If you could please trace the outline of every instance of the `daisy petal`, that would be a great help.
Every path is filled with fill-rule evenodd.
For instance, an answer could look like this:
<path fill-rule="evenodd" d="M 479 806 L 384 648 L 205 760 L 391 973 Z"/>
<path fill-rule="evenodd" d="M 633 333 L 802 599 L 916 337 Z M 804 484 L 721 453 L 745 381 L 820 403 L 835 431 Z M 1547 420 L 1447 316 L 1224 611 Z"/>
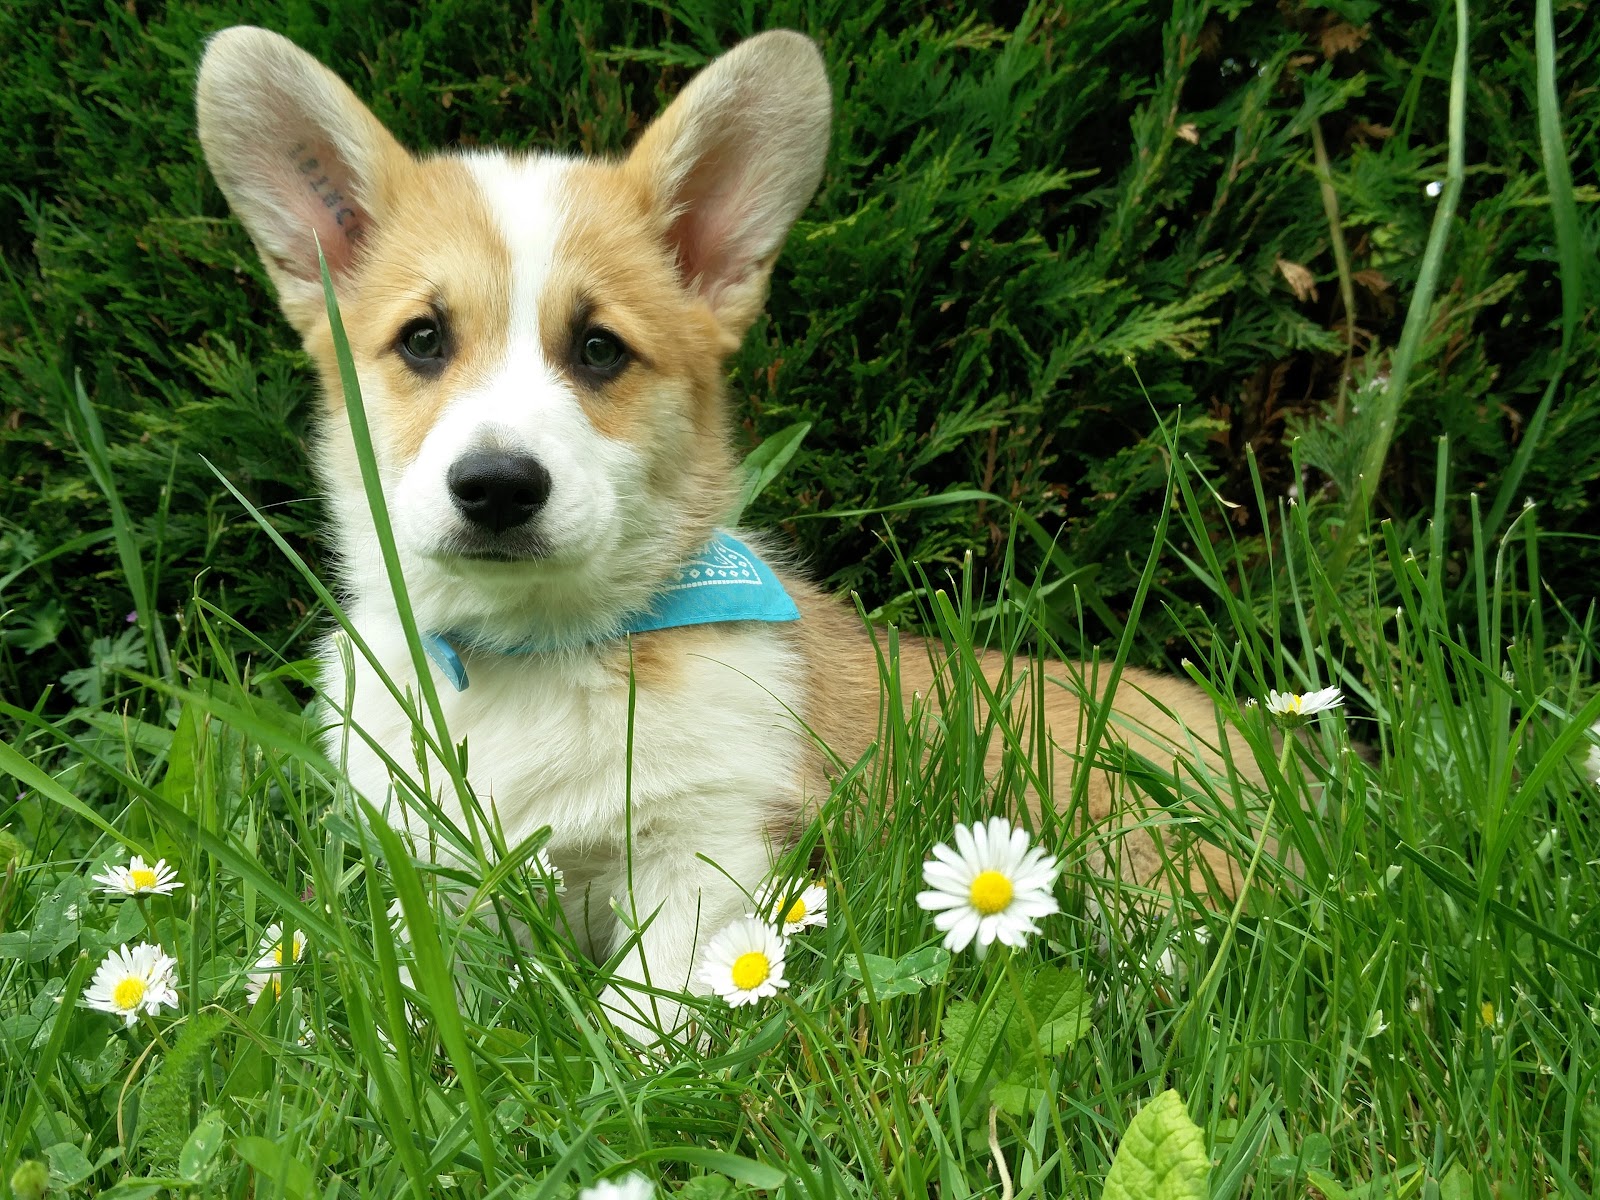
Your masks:
<path fill-rule="evenodd" d="M 1058 860 L 1039 847 L 1033 847 L 1026 831 L 997 816 L 968 826 L 958 824 L 953 835 L 954 850 L 944 842 L 934 847 L 922 870 L 928 888 L 915 896 L 919 907 L 934 914 L 935 927 L 946 934 L 944 945 L 954 953 L 975 942 L 979 955 L 996 940 L 1011 946 L 1024 946 L 1028 937 L 1041 932 L 1034 919 L 1060 912 L 1052 892 L 1060 870 Z"/>

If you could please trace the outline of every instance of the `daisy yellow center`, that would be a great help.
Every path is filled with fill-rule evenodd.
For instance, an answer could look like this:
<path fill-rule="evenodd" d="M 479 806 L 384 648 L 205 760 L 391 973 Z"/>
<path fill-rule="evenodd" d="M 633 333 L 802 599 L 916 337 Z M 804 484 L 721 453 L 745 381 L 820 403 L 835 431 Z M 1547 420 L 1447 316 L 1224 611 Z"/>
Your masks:
<path fill-rule="evenodd" d="M 129 878 L 134 888 L 142 890 L 154 888 L 157 883 L 157 875 L 154 870 L 147 868 L 140 868 L 129 871 Z"/>
<path fill-rule="evenodd" d="M 748 991 L 758 987 L 768 979 L 771 973 L 771 965 L 767 956 L 758 950 L 742 954 L 734 961 L 731 971 L 731 979 L 735 986 L 741 990 Z"/>
<path fill-rule="evenodd" d="M 275 963 L 281 966 L 284 959 L 284 949 L 281 943 L 274 947 L 273 955 Z"/>
<path fill-rule="evenodd" d="M 1297 715 L 1301 713 L 1303 698 L 1299 694 L 1290 696 L 1287 707 L 1287 712 Z"/>
<path fill-rule="evenodd" d="M 808 910 L 803 897 L 795 899 L 785 913 L 784 918 L 785 923 L 796 923 L 801 921 L 806 917 Z"/>
<path fill-rule="evenodd" d="M 145 981 L 136 977 L 127 977 L 117 983 L 112 995 L 113 1002 L 120 1010 L 129 1011 L 135 1008 L 144 998 L 147 988 Z"/>
<path fill-rule="evenodd" d="M 1014 896 L 1014 888 L 1008 877 L 998 871 L 986 870 L 977 875 L 970 886 L 969 898 L 972 905 L 980 914 L 987 916 L 1001 912 L 1009 906 Z"/>

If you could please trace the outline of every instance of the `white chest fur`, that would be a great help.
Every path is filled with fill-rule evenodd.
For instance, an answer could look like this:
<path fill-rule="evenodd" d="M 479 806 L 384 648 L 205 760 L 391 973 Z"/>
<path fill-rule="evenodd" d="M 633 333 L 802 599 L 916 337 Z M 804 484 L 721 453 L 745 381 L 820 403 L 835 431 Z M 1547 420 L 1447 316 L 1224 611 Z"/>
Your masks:
<path fill-rule="evenodd" d="M 627 903 L 631 828 L 632 911 L 650 924 L 642 943 L 649 967 L 621 974 L 679 988 L 687 982 L 696 947 L 743 910 L 770 865 L 769 831 L 784 826 L 798 809 L 804 735 L 799 726 L 801 664 L 781 627 L 748 624 L 642 635 L 660 641 L 636 647 L 631 681 L 626 651 L 613 646 L 560 656 L 472 654 L 465 659 L 471 683 L 460 693 L 434 674 L 451 740 L 466 743 L 469 782 L 483 807 L 498 821 L 508 847 L 549 825 L 549 854 L 566 878 L 568 912 L 589 914 L 581 933 L 599 958 L 613 950 L 623 931 L 610 920 L 610 902 Z M 374 667 L 357 654 L 348 678 L 333 650 L 325 658 L 329 696 L 351 695 L 350 731 L 331 730 L 335 750 L 344 741 L 350 780 L 359 792 L 419 834 L 427 827 L 418 814 L 404 814 L 403 794 L 375 745 L 416 781 L 414 716 L 390 694 Z M 396 620 L 357 618 L 356 624 L 380 663 L 401 689 L 417 693 L 411 655 Z M 432 792 L 453 819 L 461 820 L 461 806 L 437 761 L 426 764 Z"/>

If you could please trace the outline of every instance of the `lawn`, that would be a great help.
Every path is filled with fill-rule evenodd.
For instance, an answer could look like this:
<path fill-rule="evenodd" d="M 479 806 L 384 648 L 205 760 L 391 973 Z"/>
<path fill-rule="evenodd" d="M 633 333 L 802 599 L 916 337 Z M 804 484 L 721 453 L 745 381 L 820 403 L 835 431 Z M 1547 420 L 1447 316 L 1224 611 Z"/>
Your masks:
<path fill-rule="evenodd" d="M 759 18 L 700 5 L 520 12 L 466 1 L 434 6 L 15 6 L 0 15 L 0 117 L 18 161 L 0 192 L 0 469 L 0 1187 L 20 1196 L 564 1197 L 635 1173 L 682 1197 L 1500 1198 L 1593 1195 L 1600 1142 L 1600 622 L 1592 506 L 1600 473 L 1595 91 L 1579 78 L 1600 37 L 1584 7 L 1541 0 L 1513 14 L 1458 6 L 1076 3 L 1011 12 L 787 4 Z M 885 718 L 873 752 L 847 769 L 778 872 L 826 887 L 826 920 L 788 938 L 784 990 L 744 1008 L 700 997 L 694 1037 L 645 1053 L 611 1029 L 597 1001 L 609 970 L 578 953 L 532 842 L 504 846 L 492 821 L 403 840 L 345 783 L 313 685 L 313 639 L 343 618 L 318 581 L 322 547 L 301 448 L 314 386 L 246 245 L 197 161 L 186 89 L 206 30 L 281 15 L 276 25 L 340 67 L 397 131 L 434 145 L 500 137 L 617 150 L 693 67 L 755 26 L 807 28 L 834 68 L 841 116 L 824 191 L 790 240 L 770 311 L 730 366 L 749 450 L 750 524 L 780 529 L 875 622 L 892 688 L 901 636 L 929 634 L 952 652 L 938 707 Z M 1047 747 L 973 669 L 976 647 L 1185 673 L 1212 694 L 1239 761 L 1226 772 L 1138 759 L 1091 724 L 1075 751 L 1175 820 L 1169 887 L 1157 894 L 1090 872 L 1083 789 L 1051 776 Z M 1028 834 L 1062 864 L 1053 913 L 1022 949 L 948 950 L 918 899 L 926 860 L 963 823 L 1020 813 L 1030 784 L 1055 800 Z M 81 1002 L 107 955 L 144 942 L 173 959 L 173 1001 L 131 1022 Z M 1199 842 L 1225 846 L 1254 873 L 1236 905 L 1207 906 L 1181 884 Z M 179 888 L 131 898 L 101 884 L 134 856 L 165 862 Z M 1344 703 L 1296 723 L 1273 713 L 1270 694 L 1333 687 Z M 416 738 L 447 740 L 420 705 Z"/>

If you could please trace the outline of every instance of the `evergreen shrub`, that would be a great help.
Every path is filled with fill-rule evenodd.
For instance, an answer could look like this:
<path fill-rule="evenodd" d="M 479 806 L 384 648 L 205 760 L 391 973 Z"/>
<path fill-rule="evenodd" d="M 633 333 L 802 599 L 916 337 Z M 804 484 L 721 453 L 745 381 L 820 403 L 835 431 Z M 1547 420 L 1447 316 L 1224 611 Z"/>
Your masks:
<path fill-rule="evenodd" d="M 267 23 L 338 70 L 415 149 L 479 145 L 617 153 L 708 58 L 761 27 L 799 27 L 821 42 L 836 88 L 837 122 L 826 180 L 783 252 L 770 308 L 732 363 L 732 391 L 745 447 L 806 422 L 801 450 L 747 518 L 786 531 L 816 573 L 892 615 L 911 613 L 895 550 L 940 573 L 970 549 L 993 568 L 1006 543 L 1007 509 L 989 502 L 920 505 L 864 521 L 823 516 L 979 488 L 1040 519 L 1103 625 L 1116 623 L 1139 572 L 1168 474 L 1159 420 L 1231 504 L 1236 536 L 1255 537 L 1286 495 L 1325 509 L 1331 537 L 1372 427 L 1443 179 L 1454 6 L 1444 3 L 1080 0 L 1032 5 L 785 0 L 758 6 L 695 0 L 636 7 L 589 0 L 530 8 L 475 0 L 430 3 L 24 2 L 0 8 L 0 481 L 0 689 L 26 703 L 63 678 L 87 700 L 100 664 L 138 657 L 107 501 L 77 448 L 88 435 L 72 394 L 77 379 L 103 421 L 113 478 L 137 531 L 158 612 L 169 619 L 196 588 L 269 644 L 297 654 L 314 619 L 293 576 L 211 469 L 230 478 L 315 560 L 325 546 L 304 447 L 315 385 L 249 244 L 206 172 L 192 129 L 192 76 L 205 35 L 233 22 Z M 1540 149 L 1532 6 L 1472 3 L 1465 188 L 1376 504 L 1406 528 L 1431 504 L 1443 434 L 1451 488 L 1483 492 L 1485 512 L 1536 497 L 1543 527 L 1571 549 L 1544 572 L 1560 599 L 1588 599 L 1600 581 L 1600 542 L 1582 535 L 1600 487 L 1596 219 L 1600 27 L 1582 2 L 1555 3 L 1560 131 L 1570 152 L 1578 237 L 1561 252 Z M 1146 607 L 1141 655 L 1156 660 L 1184 647 L 1184 604 L 1207 600 L 1174 558 L 1160 577 L 1173 604 Z M 1547 421 L 1532 420 L 1555 378 Z"/>

